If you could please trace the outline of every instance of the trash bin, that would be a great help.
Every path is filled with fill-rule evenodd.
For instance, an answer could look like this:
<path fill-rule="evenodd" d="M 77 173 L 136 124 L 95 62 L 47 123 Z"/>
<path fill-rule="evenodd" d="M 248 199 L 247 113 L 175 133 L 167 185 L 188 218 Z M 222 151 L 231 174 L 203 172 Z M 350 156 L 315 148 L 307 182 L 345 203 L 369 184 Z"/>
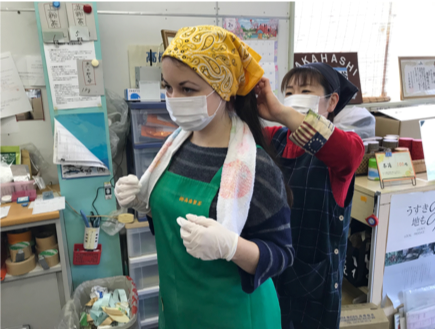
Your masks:
<path fill-rule="evenodd" d="M 80 315 L 86 308 L 85 304 L 89 302 L 92 287 L 96 286 L 107 287 L 109 291 L 113 291 L 116 289 L 124 289 L 127 295 L 130 308 L 130 321 L 127 323 L 121 323 L 113 329 L 121 329 L 134 328 L 137 319 L 138 297 L 136 286 L 132 279 L 127 276 L 117 276 L 115 277 L 103 278 L 84 282 L 78 286 L 74 292 L 71 300 L 67 301 L 61 312 L 60 318 L 58 322 L 57 329 L 80 329 Z"/>

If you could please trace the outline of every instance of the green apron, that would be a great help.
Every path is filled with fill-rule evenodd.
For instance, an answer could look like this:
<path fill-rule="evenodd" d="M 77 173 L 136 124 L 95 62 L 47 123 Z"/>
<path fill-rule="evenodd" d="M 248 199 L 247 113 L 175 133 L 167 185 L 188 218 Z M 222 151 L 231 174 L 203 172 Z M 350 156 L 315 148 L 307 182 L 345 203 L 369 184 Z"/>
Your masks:
<path fill-rule="evenodd" d="M 201 216 L 209 217 L 209 210 L 213 199 L 218 191 L 220 184 L 222 167 L 209 184 L 181 176 L 165 170 L 152 192 L 150 200 L 154 222 L 160 280 L 159 329 L 281 329 L 280 310 L 276 291 L 270 278 L 251 294 L 243 292 L 237 265 L 225 260 L 205 261 L 195 258 L 187 253 L 180 235 L 180 227 L 176 221 L 178 217 L 185 217 L 189 213 Z"/>

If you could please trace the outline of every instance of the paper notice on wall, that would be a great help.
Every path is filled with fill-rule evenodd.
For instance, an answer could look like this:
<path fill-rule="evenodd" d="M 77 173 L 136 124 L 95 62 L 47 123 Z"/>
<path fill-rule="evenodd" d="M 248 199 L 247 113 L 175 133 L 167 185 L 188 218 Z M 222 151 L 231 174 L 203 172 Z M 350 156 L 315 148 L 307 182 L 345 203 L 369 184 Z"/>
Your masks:
<path fill-rule="evenodd" d="M 74 109 L 78 108 L 97 107 L 101 107 L 101 96 L 92 97 L 80 96 L 79 91 L 79 87 L 77 65 L 77 60 L 88 59 L 95 59 L 95 50 L 93 42 L 85 42 L 80 45 L 63 45 L 59 46 L 47 44 L 44 44 L 45 55 L 47 63 L 47 68 L 51 91 L 54 110 Z"/>
<path fill-rule="evenodd" d="M 264 70 L 264 77 L 269 79 L 271 86 L 272 90 L 277 94 L 279 87 L 278 77 L 277 54 L 277 41 L 271 40 L 259 40 L 244 40 L 245 43 L 254 50 L 261 56 L 260 64 Z"/>
<path fill-rule="evenodd" d="M 223 18 L 223 28 L 233 33 L 238 36 L 241 40 L 245 41 L 250 40 L 277 40 L 278 36 L 279 18 L 258 18 L 254 17 L 250 18 L 247 17 L 243 18 Z"/>
<path fill-rule="evenodd" d="M 44 74 L 43 69 L 42 60 L 40 55 L 29 55 L 25 56 L 17 55 L 13 55 L 16 64 L 19 75 L 24 86 L 45 86 Z"/>
<path fill-rule="evenodd" d="M 222 24 L 223 28 L 237 35 L 240 39 L 261 56 L 261 60 L 260 63 L 265 71 L 264 77 L 268 78 L 271 84 L 272 90 L 276 93 L 278 93 L 279 84 L 278 79 L 277 54 L 278 46 L 278 37 L 279 19 L 275 18 L 224 18 Z"/>
<path fill-rule="evenodd" d="M 260 62 L 261 67 L 264 69 L 264 74 L 263 76 L 268 79 L 269 79 L 272 91 L 276 91 L 278 89 L 277 82 L 277 67 L 276 63 L 272 62 Z"/>
<path fill-rule="evenodd" d="M 261 61 L 264 62 L 275 62 L 276 60 L 276 54 L 275 50 L 277 49 L 277 41 L 271 40 L 244 40 L 245 43 L 261 56 Z"/>
<path fill-rule="evenodd" d="M 428 95 L 435 95 L 435 67 L 432 62 L 428 63 L 426 62 L 416 66 L 410 65 L 405 65 L 405 77 L 401 79 L 405 82 L 406 94 L 411 95 L 419 96 Z"/>
<path fill-rule="evenodd" d="M 2 119 L 13 116 L 18 114 L 32 111 L 32 107 L 26 94 L 13 59 L 10 52 L 0 54 L 1 64 L 1 90 L 0 97 L 1 101 L 0 116 Z"/>
<path fill-rule="evenodd" d="M 396 194 L 392 196 L 391 201 L 384 274 L 383 287 L 383 297 L 389 297 L 395 307 L 403 303 L 403 291 L 409 289 L 431 284 L 435 284 L 435 191 L 423 192 L 404 194 Z"/>
<path fill-rule="evenodd" d="M 418 246 L 435 242 L 435 191 L 424 192 L 405 194 L 396 194 L 392 196 L 391 201 L 388 235 L 386 252 L 389 253 L 411 248 Z"/>
<path fill-rule="evenodd" d="M 79 93 L 82 96 L 95 96 L 104 95 L 105 92 L 104 87 L 103 68 L 103 64 L 100 59 L 99 63 L 97 67 L 92 66 L 92 61 L 88 60 L 78 60 L 77 63 L 78 71 Z"/>

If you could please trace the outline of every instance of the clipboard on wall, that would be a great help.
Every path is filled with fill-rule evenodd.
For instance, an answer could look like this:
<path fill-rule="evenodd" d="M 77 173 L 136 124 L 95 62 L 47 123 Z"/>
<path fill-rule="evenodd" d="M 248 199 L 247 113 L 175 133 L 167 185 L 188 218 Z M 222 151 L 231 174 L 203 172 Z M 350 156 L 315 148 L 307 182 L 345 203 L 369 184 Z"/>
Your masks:
<path fill-rule="evenodd" d="M 95 18 L 93 12 L 93 8 L 91 4 L 64 2 L 43 2 L 38 4 L 43 40 L 44 43 L 60 45 L 63 44 L 80 44 L 85 41 L 93 41 L 97 40 L 97 35 L 95 22 Z"/>

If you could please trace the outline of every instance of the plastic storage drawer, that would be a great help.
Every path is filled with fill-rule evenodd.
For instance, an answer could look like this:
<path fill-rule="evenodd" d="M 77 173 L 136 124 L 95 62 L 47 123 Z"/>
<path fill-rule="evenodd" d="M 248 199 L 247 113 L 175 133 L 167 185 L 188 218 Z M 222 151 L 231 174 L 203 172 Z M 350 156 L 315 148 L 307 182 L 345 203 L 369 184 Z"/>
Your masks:
<path fill-rule="evenodd" d="M 130 258 L 129 263 L 129 270 L 130 276 L 136 284 L 138 290 L 142 290 L 148 288 L 155 287 L 159 285 L 159 279 L 158 270 L 157 259 L 145 262 L 137 262 L 139 263 L 133 262 Z"/>
<path fill-rule="evenodd" d="M 147 222 L 148 220 L 147 215 L 146 217 L 146 213 L 142 212 L 140 212 L 136 211 L 136 217 L 139 222 Z"/>
<path fill-rule="evenodd" d="M 126 230 L 127 237 L 128 257 L 138 257 L 152 254 L 156 254 L 156 249 L 155 238 L 150 231 L 149 227 L 139 227 L 141 228 L 129 229 Z"/>
<path fill-rule="evenodd" d="M 159 316 L 159 294 L 158 292 L 151 295 L 149 295 L 139 296 L 139 319 L 141 323 L 143 323 Z"/>
<path fill-rule="evenodd" d="M 172 121 L 166 109 L 145 109 L 143 110 L 131 110 L 131 118 L 133 141 L 134 144 L 163 142 L 178 126 Z"/>
<path fill-rule="evenodd" d="M 151 164 L 153 160 L 162 146 L 162 144 L 146 144 L 142 145 L 134 145 L 134 152 L 135 172 L 136 176 L 140 179 L 140 178 Z"/>
<path fill-rule="evenodd" d="M 141 325 L 140 329 L 159 329 L 158 324 L 157 322 L 156 324 L 152 325 Z"/>

